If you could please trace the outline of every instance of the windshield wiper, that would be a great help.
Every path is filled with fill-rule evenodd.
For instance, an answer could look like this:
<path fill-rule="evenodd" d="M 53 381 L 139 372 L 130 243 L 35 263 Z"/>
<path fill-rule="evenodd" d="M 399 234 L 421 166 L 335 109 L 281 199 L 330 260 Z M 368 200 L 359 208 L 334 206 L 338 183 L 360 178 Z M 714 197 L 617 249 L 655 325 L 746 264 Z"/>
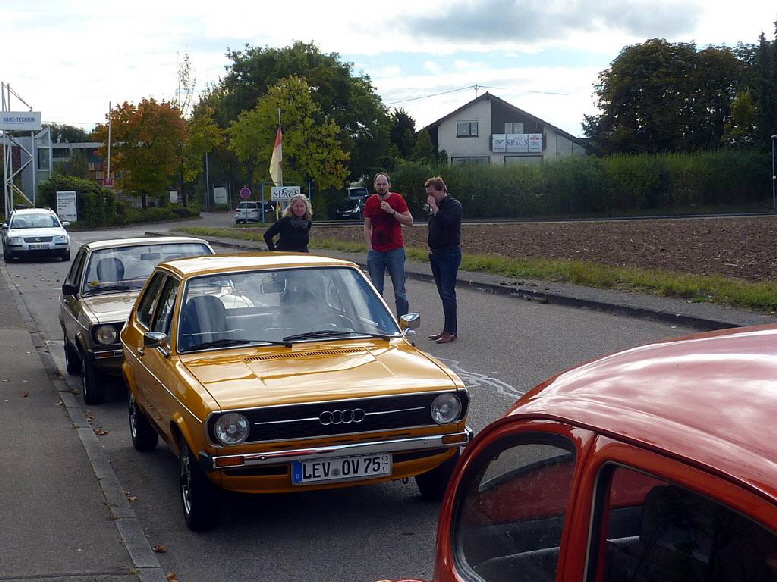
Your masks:
<path fill-rule="evenodd" d="M 220 339 L 198 343 L 188 348 L 186 351 L 195 351 L 212 348 L 229 347 L 250 344 L 255 340 L 232 338 L 222 338 Z"/>
<path fill-rule="evenodd" d="M 337 330 L 318 330 L 298 334 L 290 335 L 283 338 L 283 342 L 308 339 L 339 338 L 349 336 L 375 337 L 379 338 L 388 339 L 393 336 L 389 334 L 379 334 L 367 332 L 355 331 L 351 330 L 347 331 Z"/>

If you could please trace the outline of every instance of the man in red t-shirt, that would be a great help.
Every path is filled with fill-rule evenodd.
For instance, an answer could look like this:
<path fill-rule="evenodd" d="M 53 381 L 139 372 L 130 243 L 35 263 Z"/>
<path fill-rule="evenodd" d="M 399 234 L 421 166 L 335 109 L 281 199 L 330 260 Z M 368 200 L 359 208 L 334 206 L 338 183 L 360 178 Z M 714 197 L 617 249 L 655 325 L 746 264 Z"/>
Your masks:
<path fill-rule="evenodd" d="M 364 207 L 364 234 L 368 249 L 367 265 L 369 275 L 378 292 L 382 295 L 384 287 L 384 273 L 388 271 L 393 284 L 397 318 L 409 312 L 409 305 L 405 289 L 405 253 L 402 226 L 412 226 L 413 218 L 404 199 L 400 194 L 390 191 L 390 177 L 385 173 L 380 173 L 375 176 L 374 185 L 376 193 L 369 197 Z"/>

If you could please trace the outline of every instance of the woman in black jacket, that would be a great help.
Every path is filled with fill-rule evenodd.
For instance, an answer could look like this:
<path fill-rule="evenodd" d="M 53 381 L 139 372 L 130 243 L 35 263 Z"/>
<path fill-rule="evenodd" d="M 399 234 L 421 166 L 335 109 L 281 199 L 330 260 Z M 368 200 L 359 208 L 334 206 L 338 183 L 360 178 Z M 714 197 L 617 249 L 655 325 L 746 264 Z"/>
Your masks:
<path fill-rule="evenodd" d="M 282 217 L 263 234 L 269 251 L 279 251 L 308 252 L 309 234 L 312 224 L 312 209 L 309 199 L 301 193 L 291 198 L 288 206 L 284 211 Z M 280 235 L 277 244 L 272 240 L 276 235 Z"/>

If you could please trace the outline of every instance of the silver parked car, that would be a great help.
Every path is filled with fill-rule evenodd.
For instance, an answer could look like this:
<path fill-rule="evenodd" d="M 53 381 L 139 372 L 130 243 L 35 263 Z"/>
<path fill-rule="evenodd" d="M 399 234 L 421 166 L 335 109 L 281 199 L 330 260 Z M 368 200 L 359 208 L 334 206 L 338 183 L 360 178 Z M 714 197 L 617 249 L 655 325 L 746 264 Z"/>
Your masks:
<path fill-rule="evenodd" d="M 64 349 L 68 374 L 81 374 L 83 398 L 86 404 L 98 404 L 105 399 L 105 386 L 101 380 L 104 375 L 121 376 L 122 351 L 119 334 L 140 291 L 158 263 L 177 258 L 215 254 L 206 240 L 190 237 L 150 237 L 92 241 L 80 247 L 62 286 L 59 309 L 59 319 L 64 337 Z"/>
<path fill-rule="evenodd" d="M 69 222 L 61 222 L 53 210 L 46 208 L 28 208 L 15 210 L 11 213 L 8 222 L 2 224 L 3 237 L 2 235 L 3 256 L 5 261 L 9 262 L 15 258 L 34 256 L 57 256 L 66 261 L 70 261 L 70 238 L 65 228 L 69 226 Z"/>

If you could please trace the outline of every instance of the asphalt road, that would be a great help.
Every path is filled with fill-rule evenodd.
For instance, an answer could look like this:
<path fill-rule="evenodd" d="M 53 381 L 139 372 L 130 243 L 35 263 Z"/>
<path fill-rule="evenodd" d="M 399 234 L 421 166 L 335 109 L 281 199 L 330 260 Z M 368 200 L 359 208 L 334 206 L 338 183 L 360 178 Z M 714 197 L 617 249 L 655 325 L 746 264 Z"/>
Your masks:
<path fill-rule="evenodd" d="M 195 534 L 185 527 L 178 497 L 176 459 L 163 444 L 150 455 L 133 450 L 126 420 L 126 396 L 117 384 L 104 405 L 83 408 L 99 431 L 101 443 L 151 545 L 165 548 L 157 555 L 164 571 L 175 573 L 179 582 L 202 582 L 216 580 L 270 580 L 365 581 L 404 576 L 431 577 L 438 505 L 422 502 L 412 481 L 333 491 L 264 496 L 229 495 L 218 530 Z M 441 327 L 441 306 L 433 285 L 412 280 L 407 283 L 412 310 L 423 314 L 418 343 L 457 371 L 472 392 L 470 424 L 477 431 L 506 410 L 520 394 L 548 376 L 600 354 L 693 331 L 682 327 L 585 310 L 533 302 L 464 289 L 459 290 L 460 340 L 443 346 L 426 341 L 425 336 Z M 73 389 L 80 392 L 79 378 L 66 376 L 57 313 L 58 289 L 70 264 L 46 260 L 11 264 L 7 267 L 12 285 L 18 289 L 40 333 L 45 338 L 64 377 Z M 140 234 L 146 227 L 73 233 L 73 249 L 86 240 Z M 229 215 L 216 215 L 199 224 L 230 224 Z"/>

